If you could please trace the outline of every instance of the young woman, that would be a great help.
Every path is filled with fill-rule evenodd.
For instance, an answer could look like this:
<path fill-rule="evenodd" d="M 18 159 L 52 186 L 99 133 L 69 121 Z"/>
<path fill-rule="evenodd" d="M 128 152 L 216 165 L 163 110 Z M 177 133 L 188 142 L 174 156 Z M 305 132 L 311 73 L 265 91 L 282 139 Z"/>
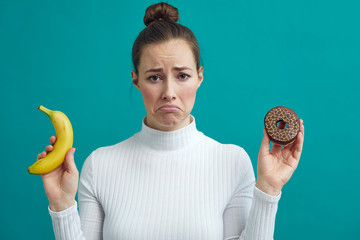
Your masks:
<path fill-rule="evenodd" d="M 153 4 L 147 9 L 144 20 L 147 27 L 138 35 L 133 47 L 133 57 L 134 71 L 131 72 L 133 83 L 142 94 L 146 113 L 142 123 L 142 130 L 131 137 L 117 144 L 97 149 L 86 159 L 81 172 L 78 195 L 79 213 L 75 199 L 78 183 L 78 172 L 74 162 L 74 148 L 68 151 L 64 163 L 58 168 L 42 177 L 49 204 L 49 210 L 52 220 L 56 239 L 190 239 L 198 240 L 223 239 L 273 239 L 275 217 L 282 187 L 290 179 L 298 164 L 302 150 L 304 135 L 304 127 L 301 120 L 300 131 L 295 142 L 283 148 L 275 144 L 270 151 L 270 142 L 265 130 L 258 157 L 258 178 L 255 182 L 254 172 L 250 159 L 243 148 L 230 144 L 222 144 L 208 137 L 197 130 L 194 116 L 190 115 L 195 101 L 196 93 L 203 80 L 203 68 L 200 64 L 200 56 L 198 42 L 190 29 L 177 23 L 179 17 L 177 9 L 166 3 Z M 52 136 L 46 150 L 38 155 L 38 159 L 42 158 L 53 149 L 56 138 Z"/>

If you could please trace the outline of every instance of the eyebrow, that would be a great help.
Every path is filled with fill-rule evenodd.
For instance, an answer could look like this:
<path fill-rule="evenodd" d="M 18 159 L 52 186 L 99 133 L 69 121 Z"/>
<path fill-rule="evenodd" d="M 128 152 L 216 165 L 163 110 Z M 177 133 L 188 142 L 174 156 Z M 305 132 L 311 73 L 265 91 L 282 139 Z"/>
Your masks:
<path fill-rule="evenodd" d="M 188 67 L 174 67 L 173 69 L 177 71 L 190 70 L 192 71 L 192 69 Z M 145 74 L 149 72 L 160 72 L 164 69 L 160 68 L 155 68 L 157 69 L 150 69 L 146 71 L 145 70 Z"/>

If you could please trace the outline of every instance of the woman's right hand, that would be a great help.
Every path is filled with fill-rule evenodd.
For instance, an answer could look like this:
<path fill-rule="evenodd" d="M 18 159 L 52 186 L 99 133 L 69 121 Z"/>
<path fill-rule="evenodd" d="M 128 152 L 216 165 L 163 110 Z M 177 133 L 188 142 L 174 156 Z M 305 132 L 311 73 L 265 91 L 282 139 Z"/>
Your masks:
<path fill-rule="evenodd" d="M 43 175 L 42 176 L 45 192 L 49 201 L 49 206 L 52 211 L 57 212 L 67 209 L 75 204 L 75 197 L 77 190 L 78 185 L 79 173 L 76 167 L 74 160 L 74 156 L 75 148 L 71 148 L 67 153 L 64 161 L 59 167 L 48 173 Z M 46 146 L 45 151 L 37 155 L 37 160 L 44 158 L 47 154 L 53 150 L 53 146 L 56 141 L 56 136 L 51 136 L 50 141 L 51 145 Z"/>

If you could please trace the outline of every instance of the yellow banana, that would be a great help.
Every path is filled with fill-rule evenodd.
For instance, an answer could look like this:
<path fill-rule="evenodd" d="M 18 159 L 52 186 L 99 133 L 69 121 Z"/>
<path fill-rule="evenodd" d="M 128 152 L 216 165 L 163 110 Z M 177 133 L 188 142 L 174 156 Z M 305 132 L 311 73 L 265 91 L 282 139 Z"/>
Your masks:
<path fill-rule="evenodd" d="M 37 161 L 27 169 L 30 174 L 35 174 L 39 175 L 41 174 L 45 174 L 55 169 L 62 164 L 65 158 L 67 151 L 72 148 L 73 140 L 73 131 L 72 126 L 67 116 L 63 113 L 59 111 L 53 111 L 48 109 L 41 105 L 37 108 L 48 115 L 55 129 L 56 135 L 56 141 L 53 147 L 53 150 L 49 153 L 43 158 Z"/>

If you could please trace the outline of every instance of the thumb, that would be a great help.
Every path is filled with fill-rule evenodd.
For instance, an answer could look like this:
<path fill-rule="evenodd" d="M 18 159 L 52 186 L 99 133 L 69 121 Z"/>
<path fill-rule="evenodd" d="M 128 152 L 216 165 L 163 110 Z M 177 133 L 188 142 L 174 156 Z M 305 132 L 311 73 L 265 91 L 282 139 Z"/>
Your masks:
<path fill-rule="evenodd" d="M 260 156 L 264 156 L 268 154 L 269 154 L 270 146 L 270 140 L 265 129 L 263 129 L 264 133 L 264 134 L 261 144 L 259 154 L 259 158 Z"/>
<path fill-rule="evenodd" d="M 65 157 L 64 164 L 65 171 L 67 171 L 72 174 L 75 173 L 77 173 L 77 170 L 74 159 L 74 155 L 76 148 L 71 148 L 67 153 Z"/>

